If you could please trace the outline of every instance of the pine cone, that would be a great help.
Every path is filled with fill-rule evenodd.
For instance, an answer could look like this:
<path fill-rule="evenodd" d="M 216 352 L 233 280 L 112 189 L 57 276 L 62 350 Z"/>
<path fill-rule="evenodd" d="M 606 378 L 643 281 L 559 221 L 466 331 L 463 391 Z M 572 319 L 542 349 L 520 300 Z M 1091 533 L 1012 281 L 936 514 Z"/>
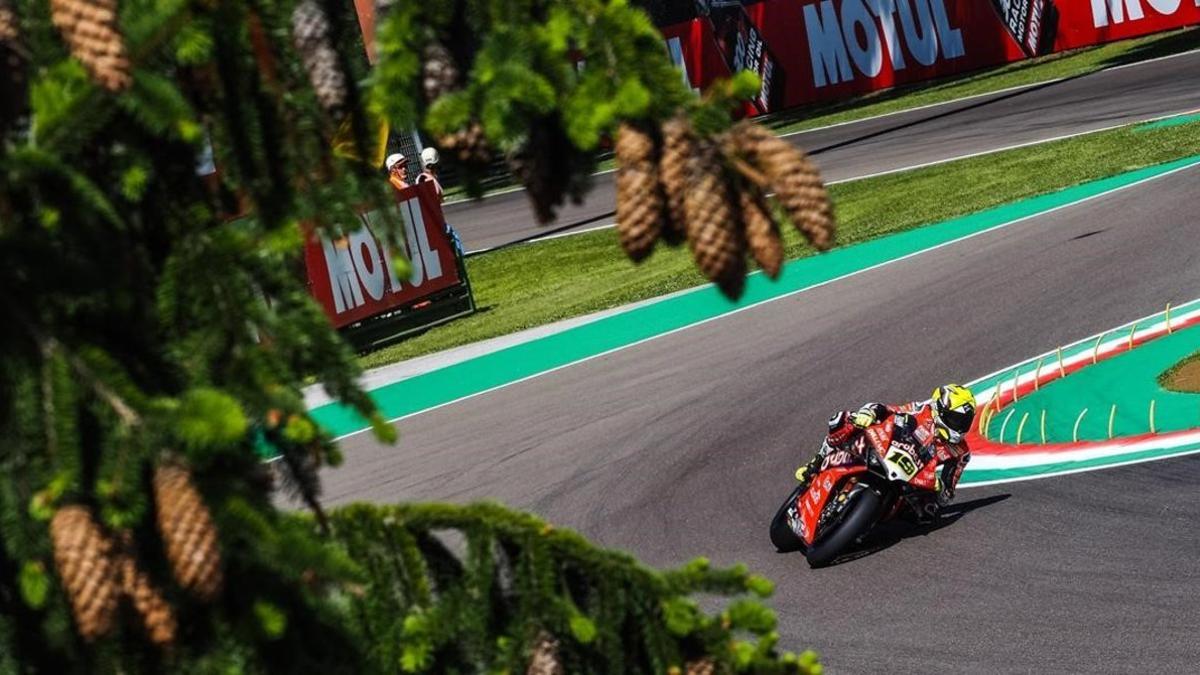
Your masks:
<path fill-rule="evenodd" d="M 168 646 L 174 642 L 177 625 L 173 610 L 145 573 L 139 568 L 131 552 L 128 536 L 125 543 L 126 548 L 119 562 L 122 591 L 128 596 L 134 608 L 141 617 L 146 634 L 151 642 L 161 647 Z"/>
<path fill-rule="evenodd" d="M 714 675 L 715 671 L 715 664 L 711 658 L 705 657 L 705 658 L 687 663 L 685 671 L 686 675 Z"/>
<path fill-rule="evenodd" d="M 628 123 L 624 123 L 619 127 L 616 143 L 615 152 L 617 164 L 616 185 L 616 201 L 617 231 L 623 248 L 633 261 L 640 261 L 650 254 L 659 235 L 663 213 L 663 200 L 659 188 L 654 138 L 643 129 Z"/>
<path fill-rule="evenodd" d="M 182 466 L 167 463 L 156 469 L 153 481 L 158 527 L 167 549 L 167 556 L 176 579 L 180 585 L 201 600 L 212 600 L 220 590 L 223 580 L 216 530 L 207 507 L 192 481 L 190 472 Z"/>
<path fill-rule="evenodd" d="M 15 46 L 20 43 L 20 37 L 19 24 L 16 15 L 11 6 L 8 0 L 0 0 L 0 45 L 10 45 Z"/>
<path fill-rule="evenodd" d="M 106 89 L 115 92 L 128 88 L 132 81 L 130 73 L 131 66 L 127 56 L 123 39 L 117 27 L 117 0 L 51 0 L 51 20 L 62 35 L 73 56 L 85 66 L 96 82 Z"/>
<path fill-rule="evenodd" d="M 537 220 L 543 225 L 555 220 L 557 208 L 563 204 L 567 195 L 571 196 L 573 201 L 579 202 L 590 182 L 592 157 L 580 151 L 570 142 L 559 118 L 555 114 L 532 120 L 528 137 L 522 145 L 509 155 L 510 170 L 521 180 L 532 203 Z"/>
<path fill-rule="evenodd" d="M 441 42 L 434 40 L 427 44 L 424 50 L 423 73 L 423 90 L 426 102 L 431 104 L 443 95 L 451 92 L 459 87 L 459 71 L 450 52 Z"/>
<path fill-rule="evenodd" d="M 558 642 L 548 634 L 543 632 L 538 635 L 527 670 L 525 675 L 564 675 L 564 670 L 558 655 Z"/>
<path fill-rule="evenodd" d="M 481 124 L 473 120 L 467 127 L 459 131 L 438 138 L 438 144 L 442 149 L 453 156 L 460 164 L 482 166 L 492 162 L 492 153 Z"/>
<path fill-rule="evenodd" d="M 780 202 L 797 228 L 816 249 L 825 251 L 831 246 L 835 230 L 832 206 L 818 170 L 801 150 L 767 130 L 750 122 L 743 122 L 733 129 L 733 137 L 738 150 L 746 154 L 762 171 L 770 181 Z"/>
<path fill-rule="evenodd" d="M 120 591 L 112 551 L 113 545 L 86 507 L 75 505 L 61 507 L 51 520 L 50 529 L 57 571 L 70 600 L 79 634 L 87 641 L 92 641 L 110 632 L 114 625 Z"/>
<path fill-rule="evenodd" d="M 17 117 L 23 110 L 26 97 L 26 83 L 27 53 L 21 39 L 20 26 L 17 17 L 8 0 L 0 0 L 0 129 L 6 127 L 9 121 Z"/>
<path fill-rule="evenodd" d="M 338 55 L 332 44 L 330 36 L 331 29 L 328 18 L 315 0 L 304 0 L 293 9 L 292 20 L 293 40 L 320 104 L 330 114 L 337 114 L 343 109 L 347 95 L 347 82 L 339 61 Z"/>
<path fill-rule="evenodd" d="M 666 205 L 667 216 L 662 228 L 662 237 L 669 245 L 677 245 L 686 237 L 687 227 L 686 209 L 684 204 L 688 180 L 688 161 L 695 152 L 695 143 L 690 124 L 686 116 L 680 115 L 664 123 L 662 128 L 663 146 L 659 164 L 659 174 Z"/>
<path fill-rule="evenodd" d="M 705 276 L 716 283 L 729 298 L 740 297 L 745 274 L 744 244 L 733 215 L 727 182 L 715 147 L 708 145 L 700 148 L 689 162 L 689 181 L 685 204 L 688 239 L 697 265 Z"/>
<path fill-rule="evenodd" d="M 739 204 L 747 242 L 751 252 L 766 275 L 773 279 L 778 276 L 784 257 L 784 249 L 778 229 L 759 190 L 752 186 L 746 186 L 739 194 Z"/>

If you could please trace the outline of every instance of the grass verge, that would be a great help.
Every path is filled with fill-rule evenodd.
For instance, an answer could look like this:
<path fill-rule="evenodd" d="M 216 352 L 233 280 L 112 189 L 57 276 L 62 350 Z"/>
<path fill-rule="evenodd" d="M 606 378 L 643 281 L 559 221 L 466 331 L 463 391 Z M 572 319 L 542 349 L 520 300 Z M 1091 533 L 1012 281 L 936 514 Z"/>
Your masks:
<path fill-rule="evenodd" d="M 1200 351 L 1187 357 L 1164 372 L 1158 378 L 1158 384 L 1169 391 L 1188 393 L 1200 393 Z"/>
<path fill-rule="evenodd" d="M 1184 125 L 1143 131 L 1125 128 L 943 164 L 918 170 L 831 186 L 839 224 L 838 245 L 847 245 L 1143 167 L 1200 154 L 1200 121 Z M 378 366 L 702 284 L 705 280 L 696 272 L 688 250 L 660 247 L 642 265 L 632 265 L 619 249 L 614 229 L 607 229 L 500 250 L 470 258 L 466 264 L 481 312 L 361 357 L 363 367 Z M 812 252 L 790 228 L 785 231 L 788 259 L 809 256 Z"/>

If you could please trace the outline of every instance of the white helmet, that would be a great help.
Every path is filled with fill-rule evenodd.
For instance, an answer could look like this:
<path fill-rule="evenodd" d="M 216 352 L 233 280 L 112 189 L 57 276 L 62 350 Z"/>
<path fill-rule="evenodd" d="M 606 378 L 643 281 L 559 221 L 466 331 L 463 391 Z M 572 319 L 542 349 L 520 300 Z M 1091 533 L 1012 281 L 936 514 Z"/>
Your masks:
<path fill-rule="evenodd" d="M 433 166 L 439 163 L 440 157 L 436 148 L 432 147 L 426 147 L 421 151 L 422 165 L 425 167 Z"/>
<path fill-rule="evenodd" d="M 406 157 L 400 153 L 393 153 L 386 158 L 385 163 L 385 168 L 390 171 L 396 164 L 406 161 Z"/>

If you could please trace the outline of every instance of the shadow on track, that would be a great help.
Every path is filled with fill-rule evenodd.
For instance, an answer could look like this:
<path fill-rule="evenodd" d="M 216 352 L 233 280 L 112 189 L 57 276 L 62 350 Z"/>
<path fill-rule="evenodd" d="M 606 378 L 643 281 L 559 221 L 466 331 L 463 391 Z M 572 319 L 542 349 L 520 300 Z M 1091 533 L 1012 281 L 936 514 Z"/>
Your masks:
<path fill-rule="evenodd" d="M 864 540 L 832 562 L 828 567 L 833 567 L 869 556 L 891 547 L 905 539 L 921 536 L 925 536 L 953 525 L 963 518 L 969 512 L 990 506 L 1008 499 L 1011 494 L 1001 494 L 960 503 L 954 503 L 944 509 L 938 521 L 927 524 L 917 524 L 913 522 L 899 519 L 883 523 L 870 532 Z"/>

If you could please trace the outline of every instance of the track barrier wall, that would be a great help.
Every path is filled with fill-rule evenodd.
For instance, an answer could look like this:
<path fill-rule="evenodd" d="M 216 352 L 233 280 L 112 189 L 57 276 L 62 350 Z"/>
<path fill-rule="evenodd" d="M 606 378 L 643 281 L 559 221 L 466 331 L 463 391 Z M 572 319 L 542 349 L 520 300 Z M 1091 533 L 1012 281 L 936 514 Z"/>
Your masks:
<path fill-rule="evenodd" d="M 747 68 L 760 76 L 763 88 L 753 102 L 752 114 L 762 114 L 809 104 L 834 101 L 902 85 L 1027 59 L 1032 57 L 1200 24 L 1200 0 L 764 0 L 738 3 L 700 2 L 700 17 L 661 28 L 671 54 L 693 87 L 702 88 L 716 79 Z"/>

